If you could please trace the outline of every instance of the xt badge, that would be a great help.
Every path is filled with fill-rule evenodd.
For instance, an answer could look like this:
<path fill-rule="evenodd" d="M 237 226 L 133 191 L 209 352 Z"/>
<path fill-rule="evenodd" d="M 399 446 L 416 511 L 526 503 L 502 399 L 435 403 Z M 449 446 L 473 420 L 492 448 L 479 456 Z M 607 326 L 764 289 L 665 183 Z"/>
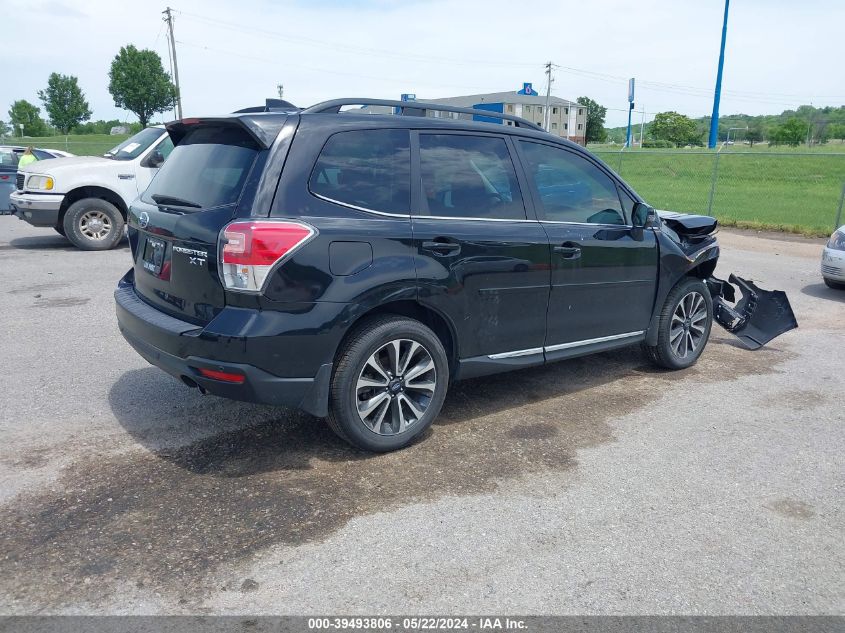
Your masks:
<path fill-rule="evenodd" d="M 176 252 L 187 255 L 189 259 L 189 264 L 197 266 L 205 266 L 207 258 L 207 252 L 199 250 L 191 249 L 178 246 L 174 246 L 173 250 Z"/>

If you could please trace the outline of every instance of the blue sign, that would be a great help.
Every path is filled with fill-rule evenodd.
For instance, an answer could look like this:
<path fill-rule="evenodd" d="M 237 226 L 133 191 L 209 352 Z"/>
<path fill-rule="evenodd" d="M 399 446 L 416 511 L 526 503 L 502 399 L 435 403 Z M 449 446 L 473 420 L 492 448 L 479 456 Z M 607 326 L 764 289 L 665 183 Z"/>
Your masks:
<path fill-rule="evenodd" d="M 401 96 L 401 101 L 405 102 L 410 101 L 415 101 L 417 96 L 413 93 L 403 93 Z"/>
<path fill-rule="evenodd" d="M 517 92 L 517 94 L 524 95 L 538 96 L 538 92 L 533 89 L 532 83 L 527 82 L 523 84 L 523 89 Z"/>

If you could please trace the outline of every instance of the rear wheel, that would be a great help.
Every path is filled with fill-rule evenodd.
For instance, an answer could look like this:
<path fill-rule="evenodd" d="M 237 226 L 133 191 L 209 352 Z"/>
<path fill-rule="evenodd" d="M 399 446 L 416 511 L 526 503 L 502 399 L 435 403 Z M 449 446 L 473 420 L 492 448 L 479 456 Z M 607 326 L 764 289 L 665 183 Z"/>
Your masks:
<path fill-rule="evenodd" d="M 124 220 L 119 210 L 112 204 L 105 200 L 97 198 L 86 198 L 73 203 L 68 209 L 64 217 L 63 228 L 66 236 L 74 245 L 83 250 L 107 250 L 116 247 L 124 235 Z"/>
<path fill-rule="evenodd" d="M 692 365 L 697 361 L 708 341 L 713 319 L 712 299 L 704 281 L 697 278 L 688 277 L 679 282 L 669 294 L 660 313 L 657 345 L 644 347 L 646 353 L 656 365 L 670 369 L 683 369 Z"/>
<path fill-rule="evenodd" d="M 835 281 L 828 278 L 824 278 L 824 281 L 827 286 L 833 289 L 845 290 L 845 283 Z"/>
<path fill-rule="evenodd" d="M 332 381 L 329 425 L 343 439 L 364 450 L 383 452 L 404 448 L 429 427 L 438 414 L 445 398 L 449 379 L 448 361 L 442 344 L 434 332 L 420 322 L 403 317 L 385 316 L 367 321 L 352 333 L 338 354 Z"/>

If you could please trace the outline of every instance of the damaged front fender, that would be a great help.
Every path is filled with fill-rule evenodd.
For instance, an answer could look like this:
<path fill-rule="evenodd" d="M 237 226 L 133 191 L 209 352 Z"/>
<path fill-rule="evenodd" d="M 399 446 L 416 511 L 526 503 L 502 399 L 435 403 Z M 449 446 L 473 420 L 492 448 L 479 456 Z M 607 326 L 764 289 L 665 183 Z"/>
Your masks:
<path fill-rule="evenodd" d="M 706 280 L 713 302 L 714 320 L 727 330 L 736 336 L 750 349 L 758 349 L 781 334 L 798 327 L 797 321 L 785 292 L 763 290 L 751 282 L 731 274 L 728 282 L 712 277 Z M 739 288 L 742 297 L 737 301 L 733 283 Z"/>

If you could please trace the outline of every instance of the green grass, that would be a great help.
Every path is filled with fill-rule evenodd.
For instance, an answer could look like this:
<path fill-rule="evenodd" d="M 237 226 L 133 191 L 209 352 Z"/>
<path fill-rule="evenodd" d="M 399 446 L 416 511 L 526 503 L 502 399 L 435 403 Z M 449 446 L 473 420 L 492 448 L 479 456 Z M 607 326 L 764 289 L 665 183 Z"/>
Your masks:
<path fill-rule="evenodd" d="M 709 204 L 715 156 L 713 152 L 684 150 L 637 150 L 624 153 L 620 160 L 619 152 L 593 151 L 619 173 L 644 199 L 657 208 L 682 212 L 712 214 L 724 225 L 786 231 L 817 236 L 829 235 L 834 227 L 837 209 L 845 177 L 845 155 L 820 155 L 811 151 L 803 155 L 721 152 L 712 209 Z"/>
<path fill-rule="evenodd" d="M 79 155 L 88 155 L 99 156 L 127 139 L 129 135 L 92 134 L 90 135 L 78 135 L 42 137 L 6 138 L 2 139 L 2 144 L 30 146 L 47 149 L 56 149 L 70 152 Z"/>

